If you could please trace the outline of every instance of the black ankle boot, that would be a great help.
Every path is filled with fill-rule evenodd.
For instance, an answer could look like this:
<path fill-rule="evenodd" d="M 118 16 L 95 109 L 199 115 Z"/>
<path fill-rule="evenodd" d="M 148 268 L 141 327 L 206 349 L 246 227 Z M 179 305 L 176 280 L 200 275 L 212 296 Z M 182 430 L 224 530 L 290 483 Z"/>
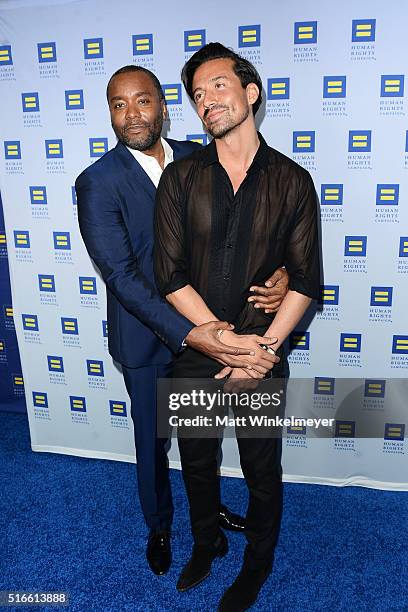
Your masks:
<path fill-rule="evenodd" d="M 243 612 L 249 609 L 256 601 L 260 590 L 271 572 L 272 567 L 272 563 L 260 565 L 254 565 L 244 561 L 242 568 L 234 582 L 225 592 L 221 600 L 218 608 L 218 612 Z"/>
<path fill-rule="evenodd" d="M 228 551 L 228 540 L 221 531 L 214 546 L 208 546 L 194 545 L 192 555 L 189 561 L 183 569 L 176 586 L 177 590 L 182 592 L 195 587 L 210 575 L 212 563 L 215 558 L 225 556 Z"/>

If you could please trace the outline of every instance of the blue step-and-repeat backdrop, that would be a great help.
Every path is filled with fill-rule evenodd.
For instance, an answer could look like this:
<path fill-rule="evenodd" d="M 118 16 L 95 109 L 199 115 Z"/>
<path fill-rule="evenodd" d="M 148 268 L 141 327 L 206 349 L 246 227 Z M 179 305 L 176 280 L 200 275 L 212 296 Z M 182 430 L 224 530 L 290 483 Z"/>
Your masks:
<path fill-rule="evenodd" d="M 408 278 L 408 219 L 407 204 L 408 134 L 405 73 L 407 52 L 406 24 L 408 9 L 402 0 L 389 3 L 376 0 L 344 1 L 338 9 L 325 2 L 259 0 L 255 5 L 241 0 L 196 4 L 182 0 L 176 3 L 159 1 L 142 9 L 133 0 L 121 0 L 120 9 L 106 0 L 0 2 L 1 183 L 11 275 L 14 313 L 2 298 L 1 315 L 8 328 L 15 326 L 18 335 L 33 450 L 134 461 L 129 403 L 120 374 L 108 354 L 104 285 L 88 257 L 78 231 L 74 181 L 79 172 L 115 145 L 105 97 L 106 82 L 113 71 L 130 62 L 152 69 L 162 82 L 171 118 L 165 133 L 174 138 L 208 141 L 180 82 L 180 69 L 191 54 L 207 42 L 219 40 L 255 63 L 263 79 L 265 99 L 260 128 L 268 143 L 311 171 L 320 198 L 324 269 L 320 309 L 311 324 L 300 324 L 291 337 L 291 376 L 305 379 L 304 391 L 315 411 L 336 412 L 339 400 L 336 395 L 341 379 L 354 378 L 364 416 L 386 414 L 392 381 L 400 379 L 403 399 L 408 362 L 407 282 Z M 358 439 L 353 415 L 349 416 L 331 439 L 314 440 L 295 430 L 284 439 L 284 467 L 286 480 L 407 489 L 406 418 L 384 419 L 383 435 L 375 439 Z M 224 441 L 224 473 L 240 474 L 234 439 Z M 170 457 L 177 463 L 175 444 Z"/>

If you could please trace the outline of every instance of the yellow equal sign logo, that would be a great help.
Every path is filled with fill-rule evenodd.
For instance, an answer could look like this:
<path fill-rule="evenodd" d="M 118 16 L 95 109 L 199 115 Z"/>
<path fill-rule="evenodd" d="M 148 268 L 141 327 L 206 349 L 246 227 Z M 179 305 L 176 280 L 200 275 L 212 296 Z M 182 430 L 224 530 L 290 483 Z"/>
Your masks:
<path fill-rule="evenodd" d="M 327 89 L 328 93 L 341 93 L 343 84 L 341 80 L 329 80 L 327 84 Z"/>
<path fill-rule="evenodd" d="M 39 51 L 40 59 L 43 60 L 53 60 L 55 55 L 55 48 L 54 46 L 46 45 L 39 45 Z"/>
<path fill-rule="evenodd" d="M 12 63 L 11 52 L 11 46 L 1 46 L 0 49 L 0 65 L 3 64 L 10 64 Z"/>
<path fill-rule="evenodd" d="M 194 51 L 200 48 L 205 45 L 206 39 L 206 33 L 204 29 L 202 30 L 193 30 L 184 32 L 184 48 L 185 52 Z"/>
<path fill-rule="evenodd" d="M 126 404 L 125 402 L 110 400 L 110 412 L 112 415 L 121 416 L 126 416 Z"/>
<path fill-rule="evenodd" d="M 24 384 L 23 377 L 19 375 L 14 375 L 14 384 L 17 386 L 23 386 Z"/>
<path fill-rule="evenodd" d="M 0 233 L 0 245 L 6 245 L 6 234 L 4 233 Z"/>
<path fill-rule="evenodd" d="M 250 43 L 257 42 L 257 35 L 258 33 L 256 29 L 244 29 L 246 30 L 242 30 L 242 42 L 245 43 Z"/>
<path fill-rule="evenodd" d="M 385 79 L 384 90 L 386 93 L 390 93 L 399 92 L 400 90 L 401 83 L 400 79 Z"/>
<path fill-rule="evenodd" d="M 180 91 L 178 87 L 174 86 L 175 87 L 166 87 L 165 90 L 165 96 L 166 102 L 177 101 L 179 100 L 179 91 Z"/>
<path fill-rule="evenodd" d="M 5 313 L 6 317 L 11 318 L 13 318 L 13 308 L 11 307 L 5 307 Z"/>
<path fill-rule="evenodd" d="M 37 406 L 44 406 L 44 408 L 47 404 L 47 399 L 45 394 L 33 392 L 34 400 L 34 404 Z"/>
<path fill-rule="evenodd" d="M 24 105 L 25 109 L 36 108 L 37 108 L 38 104 L 38 98 L 35 96 L 29 95 L 25 95 L 24 98 Z"/>
<path fill-rule="evenodd" d="M 71 106 L 81 105 L 81 95 L 78 93 L 74 93 L 76 94 L 69 94 L 69 101 Z"/>
<path fill-rule="evenodd" d="M 48 149 L 48 154 L 51 155 L 59 155 L 61 151 L 61 148 L 60 143 L 56 142 L 49 142 L 47 147 Z"/>
<path fill-rule="evenodd" d="M 81 279 L 81 291 L 84 293 L 95 293 L 95 281 L 92 279 Z"/>
<path fill-rule="evenodd" d="M 20 154 L 19 147 L 18 143 L 11 143 L 6 145 L 6 151 L 7 157 L 12 157 L 17 156 L 17 158 Z"/>
<path fill-rule="evenodd" d="M 89 374 L 101 374 L 102 370 L 101 364 L 100 362 L 96 362 L 88 361 L 88 370 Z"/>
<path fill-rule="evenodd" d="M 349 336 L 345 336 L 343 339 L 343 346 L 345 349 L 350 348 L 357 348 L 358 346 L 358 339 L 355 337 Z"/>

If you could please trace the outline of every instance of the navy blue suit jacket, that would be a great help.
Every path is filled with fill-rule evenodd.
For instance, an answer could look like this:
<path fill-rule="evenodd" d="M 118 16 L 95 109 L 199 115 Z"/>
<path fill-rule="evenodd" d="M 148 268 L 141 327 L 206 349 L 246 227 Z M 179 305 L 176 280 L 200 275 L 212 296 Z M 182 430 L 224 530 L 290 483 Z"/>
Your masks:
<path fill-rule="evenodd" d="M 152 257 L 154 233 L 153 227 L 155 192 L 155 186 L 134 157 L 123 144 L 118 143 L 116 147 L 82 172 L 75 184 L 77 196 L 80 231 L 90 256 L 99 269 L 107 288 L 107 310 L 109 351 L 113 358 L 128 367 L 165 364 L 171 361 L 172 353 L 176 353 L 193 325 L 160 297 L 155 284 Z M 168 144 L 173 148 L 174 160 L 187 155 L 199 147 L 198 143 L 169 140 Z"/>

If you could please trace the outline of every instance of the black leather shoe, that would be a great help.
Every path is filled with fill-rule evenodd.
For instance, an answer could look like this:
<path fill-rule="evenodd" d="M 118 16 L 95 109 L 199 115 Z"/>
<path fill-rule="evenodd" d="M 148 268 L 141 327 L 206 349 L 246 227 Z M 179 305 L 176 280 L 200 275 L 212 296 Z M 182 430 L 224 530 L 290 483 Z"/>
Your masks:
<path fill-rule="evenodd" d="M 245 519 L 239 515 L 232 512 L 224 505 L 221 504 L 219 514 L 219 526 L 225 530 L 242 532 L 243 534 L 245 527 Z"/>
<path fill-rule="evenodd" d="M 159 532 L 152 532 L 149 537 L 146 552 L 146 557 L 152 571 L 157 575 L 164 575 L 170 568 L 172 559 L 170 539 L 170 533 L 167 531 L 161 531 Z"/>
<path fill-rule="evenodd" d="M 215 558 L 225 556 L 228 551 L 228 542 L 226 537 L 221 531 L 217 541 L 213 547 L 197 545 L 194 545 L 192 555 L 189 561 L 183 569 L 178 580 L 176 587 L 178 591 L 182 592 L 192 588 L 198 585 L 210 575 L 212 563 Z"/>
<path fill-rule="evenodd" d="M 218 612 L 244 612 L 250 608 L 256 601 L 260 590 L 270 574 L 272 568 L 272 564 L 262 567 L 254 568 L 249 566 L 244 562 L 242 569 L 233 583 L 225 592 L 221 600 L 218 608 Z"/>

